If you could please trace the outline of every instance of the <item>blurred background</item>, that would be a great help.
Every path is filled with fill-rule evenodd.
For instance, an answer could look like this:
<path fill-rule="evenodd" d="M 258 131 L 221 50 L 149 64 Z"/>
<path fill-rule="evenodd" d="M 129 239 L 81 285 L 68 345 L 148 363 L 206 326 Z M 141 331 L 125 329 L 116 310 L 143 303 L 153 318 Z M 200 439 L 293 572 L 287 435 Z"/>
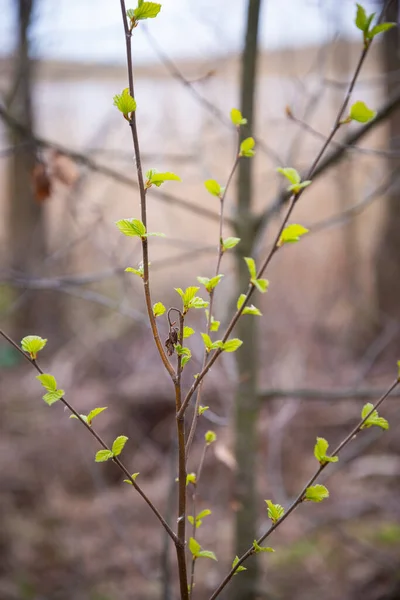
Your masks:
<path fill-rule="evenodd" d="M 123 433 L 130 438 L 123 457 L 132 472 L 140 471 L 141 485 L 172 524 L 176 521 L 176 460 L 173 389 L 157 355 L 146 316 L 141 280 L 123 269 L 140 264 L 140 243 L 120 235 L 114 221 L 139 215 L 139 198 L 130 130 L 113 103 L 113 96 L 127 86 L 124 37 L 118 0 L 0 0 L 0 327 L 17 341 L 32 333 L 49 339 L 39 365 L 56 377 L 72 405 L 82 414 L 97 406 L 109 407 L 97 420 L 98 430 L 108 441 Z M 225 355 L 211 371 L 203 389 L 202 404 L 211 407 L 199 424 L 188 469 L 197 470 L 207 429 L 215 430 L 219 439 L 208 453 L 198 492 L 198 509 L 212 509 L 199 532 L 200 545 L 215 552 L 219 561 L 199 564 L 195 600 L 208 598 L 233 561 L 268 526 L 264 497 L 287 507 L 316 468 L 312 452 L 316 436 L 327 437 L 333 449 L 358 421 L 363 403 L 376 400 L 394 379 L 400 344 L 400 88 L 399 35 L 397 27 L 375 39 L 352 96 L 379 112 L 372 125 L 351 124 L 341 128 L 291 220 L 311 229 L 299 244 L 282 248 L 269 267 L 269 293 L 252 299 L 264 317 L 245 316 L 236 334 L 247 342 L 235 355 Z M 167 234 L 150 242 L 152 301 L 177 306 L 176 288 L 196 284 L 196 276 L 214 276 L 218 241 L 218 200 L 204 189 L 204 180 L 214 178 L 224 186 L 233 163 L 237 141 L 228 117 L 231 107 L 249 107 L 247 132 L 256 138 L 256 157 L 240 168 L 227 197 L 224 234 L 242 237 L 242 243 L 223 259 L 214 316 L 226 326 L 247 279 L 243 255 L 263 260 L 279 224 L 287 197 L 277 166 L 292 166 L 305 174 L 331 129 L 362 51 L 362 33 L 354 26 L 355 4 L 348 0 L 165 0 L 158 17 L 134 29 L 133 54 L 143 168 L 174 171 L 183 179 L 148 191 L 149 229 Z M 171 600 L 177 597 L 174 554 L 153 515 L 111 464 L 94 464 L 95 442 L 58 405 L 47 407 L 33 370 L 12 347 L 0 340 L 0 600 Z M 388 432 L 368 430 L 359 435 L 321 479 L 331 492 L 328 502 L 300 508 L 269 540 L 276 552 L 248 565 L 222 597 L 237 600 L 269 599 L 394 600 L 400 597 L 400 412 L 396 395 L 381 408 L 391 427 Z M 187 340 L 193 355 L 184 375 L 185 389 L 202 366 L 203 344 L 199 333 Z M 188 319 L 197 332 L 206 330 L 203 310 Z M 398 0 L 388 3 L 385 20 L 398 21 Z M 258 47 L 255 79 L 243 84 L 243 72 L 249 73 Z M 367 12 L 381 12 L 384 2 L 363 2 Z M 163 340 L 168 334 L 167 319 L 158 319 Z"/>

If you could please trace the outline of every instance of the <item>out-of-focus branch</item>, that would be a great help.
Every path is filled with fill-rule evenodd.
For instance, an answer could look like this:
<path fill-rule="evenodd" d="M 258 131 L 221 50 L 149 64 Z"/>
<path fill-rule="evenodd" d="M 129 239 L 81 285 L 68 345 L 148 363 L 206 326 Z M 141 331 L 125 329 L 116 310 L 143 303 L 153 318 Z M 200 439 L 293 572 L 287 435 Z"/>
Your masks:
<path fill-rule="evenodd" d="M 291 390 L 279 388 L 272 388 L 259 391 L 259 397 L 261 401 L 267 401 L 278 398 L 293 398 L 316 401 L 333 401 L 350 400 L 355 399 L 360 400 L 372 398 L 382 395 L 383 390 L 374 388 L 357 388 L 331 389 L 327 390 L 315 388 L 300 388 Z M 390 395 L 393 397 L 400 397 L 400 390 L 396 390 Z"/>

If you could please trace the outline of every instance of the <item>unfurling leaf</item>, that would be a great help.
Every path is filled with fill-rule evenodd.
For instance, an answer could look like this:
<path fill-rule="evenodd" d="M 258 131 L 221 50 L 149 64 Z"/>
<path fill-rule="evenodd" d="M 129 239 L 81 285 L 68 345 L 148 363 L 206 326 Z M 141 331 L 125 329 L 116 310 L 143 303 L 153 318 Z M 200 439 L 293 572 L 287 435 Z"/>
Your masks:
<path fill-rule="evenodd" d="M 93 420 L 93 419 L 107 409 L 107 407 L 100 407 L 98 408 L 92 409 L 87 416 L 87 421 L 90 426 Z"/>
<path fill-rule="evenodd" d="M 184 326 L 183 335 L 184 340 L 186 338 L 192 337 L 191 336 L 195 333 L 194 329 L 188 326 Z"/>
<path fill-rule="evenodd" d="M 327 488 L 320 484 L 308 487 L 305 493 L 304 498 L 305 500 L 315 502 L 320 502 L 325 499 L 329 497 L 329 492 Z"/>
<path fill-rule="evenodd" d="M 210 292 L 217 286 L 220 281 L 224 276 L 223 274 L 220 274 L 213 277 L 214 278 L 201 277 L 197 277 L 197 281 L 198 280 L 200 284 L 204 285 L 204 286 L 208 292 Z"/>
<path fill-rule="evenodd" d="M 256 267 L 254 259 L 249 257 L 244 257 L 244 259 L 247 265 L 250 274 L 250 278 L 255 279 L 257 274 L 256 269 Z"/>
<path fill-rule="evenodd" d="M 258 544 L 257 540 L 254 540 L 253 544 L 253 548 L 254 548 L 256 555 L 257 553 L 270 552 L 275 552 L 275 550 L 273 548 L 269 547 L 263 547 Z"/>
<path fill-rule="evenodd" d="M 137 269 L 130 267 L 125 268 L 125 272 L 131 272 L 143 278 L 144 274 L 144 269 L 143 264 L 139 264 L 141 265 Z"/>
<path fill-rule="evenodd" d="M 201 549 L 201 547 L 199 543 L 192 537 L 189 540 L 189 549 L 193 556 L 194 557 L 196 558 Z"/>
<path fill-rule="evenodd" d="M 237 127 L 247 124 L 247 119 L 243 117 L 241 112 L 237 109 L 233 108 L 230 112 L 230 115 L 232 123 Z"/>
<path fill-rule="evenodd" d="M 276 170 L 288 179 L 291 184 L 286 190 L 295 194 L 299 194 L 300 190 L 308 186 L 312 183 L 310 180 L 302 181 L 300 176 L 296 169 L 288 167 L 289 168 L 284 168 L 279 167 Z"/>
<path fill-rule="evenodd" d="M 314 456 L 322 466 L 323 465 L 329 462 L 338 462 L 339 458 L 336 456 L 327 456 L 327 452 L 329 445 L 326 439 L 317 436 L 317 440 L 314 449 Z"/>
<path fill-rule="evenodd" d="M 135 481 L 137 477 L 140 473 L 138 471 L 137 473 L 133 473 L 131 476 L 132 480 L 134 480 Z M 133 485 L 132 481 L 129 479 L 124 479 L 123 481 L 128 484 Z"/>
<path fill-rule="evenodd" d="M 243 315 L 249 314 L 251 315 L 262 316 L 262 314 L 259 309 L 254 306 L 255 305 L 251 305 L 246 307 L 245 307 L 242 312 Z M 241 294 L 237 302 L 237 309 L 239 309 L 242 307 L 245 300 L 246 296 L 245 294 Z"/>
<path fill-rule="evenodd" d="M 123 219 L 116 222 L 118 228 L 125 236 L 132 237 L 139 237 L 143 238 L 146 237 L 146 228 L 141 220 L 135 219 Z"/>
<path fill-rule="evenodd" d="M 166 312 L 166 308 L 165 307 L 161 302 L 158 302 L 153 305 L 153 313 L 155 317 L 161 316 Z"/>
<path fill-rule="evenodd" d="M 56 391 L 57 389 L 57 384 L 56 380 L 53 375 L 47 374 L 36 375 L 36 379 L 38 379 L 41 383 L 44 388 L 49 391 Z"/>
<path fill-rule="evenodd" d="M 158 172 L 154 169 L 150 169 L 146 174 L 146 178 L 145 189 L 147 189 L 154 185 L 157 187 L 159 187 L 167 181 L 181 181 L 181 178 L 177 175 L 171 172 Z"/>
<path fill-rule="evenodd" d="M 283 507 L 281 505 L 272 503 L 272 501 L 270 500 L 265 500 L 266 503 L 268 508 L 268 518 L 270 518 L 273 523 L 275 523 L 283 516 L 285 511 Z"/>
<path fill-rule="evenodd" d="M 209 445 L 215 442 L 217 438 L 216 434 L 214 431 L 210 430 L 206 432 L 205 437 L 205 441 L 207 445 Z"/>
<path fill-rule="evenodd" d="M 241 142 L 240 147 L 240 151 L 239 156 L 242 157 L 252 157 L 255 155 L 255 151 L 253 149 L 255 145 L 255 141 L 253 137 L 249 137 L 247 138 Z"/>
<path fill-rule="evenodd" d="M 356 4 L 357 8 L 357 11 L 355 21 L 356 27 L 360 29 L 361 31 L 365 32 L 368 27 L 368 18 L 365 10 L 363 6 L 359 4 Z"/>
<path fill-rule="evenodd" d="M 301 237 L 310 231 L 301 225 L 295 224 L 291 224 L 283 230 L 277 245 L 281 246 L 286 243 L 294 243 L 299 241 Z"/>
<path fill-rule="evenodd" d="M 112 447 L 112 452 L 113 456 L 117 456 L 120 455 L 125 445 L 128 440 L 128 437 L 121 435 L 123 436 L 118 436 L 114 441 Z"/>
<path fill-rule="evenodd" d="M 36 360 L 38 352 L 42 350 L 47 343 L 47 339 L 42 338 L 36 335 L 30 335 L 24 337 L 21 341 L 21 347 L 25 352 L 29 353 L 31 359 Z"/>
<path fill-rule="evenodd" d="M 236 570 L 234 574 L 235 575 L 240 572 L 247 570 L 247 568 L 242 566 L 243 565 L 239 565 Z M 236 554 L 234 561 L 233 559 L 232 568 L 236 567 L 236 566 L 239 561 L 239 558 Z"/>
<path fill-rule="evenodd" d="M 43 399 L 49 406 L 53 404 L 59 400 L 64 396 L 64 390 L 57 390 L 53 391 L 50 391 L 46 393 L 43 397 Z"/>
<path fill-rule="evenodd" d="M 389 429 L 389 425 L 387 420 L 383 417 L 379 417 L 378 411 L 372 409 L 374 408 L 372 403 L 368 403 L 363 406 L 361 416 L 363 420 L 372 410 L 372 413 L 368 417 L 361 427 L 361 429 L 368 428 L 374 426 L 380 427 L 385 430 Z"/>
<path fill-rule="evenodd" d="M 194 485 L 196 485 L 196 482 L 197 478 L 195 473 L 188 473 L 186 477 L 186 486 L 190 484 L 188 483 L 192 483 Z"/>
<path fill-rule="evenodd" d="M 376 115 L 376 111 L 369 109 L 365 103 L 361 101 L 357 101 L 351 106 L 350 110 L 349 119 L 362 123 L 366 123 L 372 120 Z"/>
<path fill-rule="evenodd" d="M 385 22 L 387 23 L 382 23 L 375 26 L 368 32 L 368 39 L 372 39 L 377 35 L 383 32 L 385 32 L 397 26 L 397 23 L 393 22 Z"/>
<path fill-rule="evenodd" d="M 210 408 L 207 406 L 202 406 L 200 405 L 198 409 L 198 415 L 200 416 Z"/>
<path fill-rule="evenodd" d="M 195 518 L 192 516 L 188 516 L 188 520 L 193 526 L 194 524 L 196 529 L 200 527 L 202 523 L 202 519 L 211 514 L 211 512 L 209 509 L 205 509 L 198 514 L 197 514 Z"/>
<path fill-rule="evenodd" d="M 197 558 L 202 558 L 202 557 L 211 559 L 217 561 L 217 559 L 215 553 L 211 551 L 207 550 L 202 550 L 197 554 Z"/>
<path fill-rule="evenodd" d="M 222 350 L 229 353 L 230 352 L 235 352 L 243 343 L 243 341 L 237 338 L 232 338 L 221 345 Z"/>
<path fill-rule="evenodd" d="M 96 453 L 95 460 L 97 462 L 104 462 L 112 458 L 113 458 L 113 452 L 112 452 L 109 450 L 101 450 Z"/>
<path fill-rule="evenodd" d="M 225 251 L 234 247 L 241 241 L 240 238 L 234 237 L 229 237 L 222 240 L 222 250 Z"/>
<path fill-rule="evenodd" d="M 136 26 L 138 21 L 156 17 L 159 13 L 161 9 L 161 4 L 142 0 L 138 0 L 138 7 L 135 9 L 130 9 L 126 12 L 128 17 L 132 23 L 132 27 Z"/>
<path fill-rule="evenodd" d="M 130 93 L 129 88 L 125 88 L 121 94 L 114 95 L 113 102 L 117 108 L 124 116 L 125 118 L 129 118 L 130 113 L 135 112 L 137 105 L 135 100 Z"/>
<path fill-rule="evenodd" d="M 211 179 L 204 181 L 204 184 L 208 192 L 213 195 L 217 197 L 221 197 L 223 191 L 220 185 L 216 180 Z"/>

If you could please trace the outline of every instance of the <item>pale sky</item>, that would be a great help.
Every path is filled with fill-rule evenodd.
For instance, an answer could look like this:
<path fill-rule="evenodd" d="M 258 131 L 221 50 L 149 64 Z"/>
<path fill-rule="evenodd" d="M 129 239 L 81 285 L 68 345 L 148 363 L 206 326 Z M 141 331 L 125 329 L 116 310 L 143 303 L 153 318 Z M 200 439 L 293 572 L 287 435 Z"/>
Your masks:
<path fill-rule="evenodd" d="M 122 30 L 119 0 L 37 0 L 35 26 L 32 34 L 36 56 L 60 59 L 111 62 L 122 62 L 124 58 L 124 41 Z M 225 54 L 241 48 L 247 0 L 162 0 L 162 11 L 156 19 L 147 21 L 153 35 L 166 53 L 173 58 L 186 57 L 201 57 Z M 339 30 L 347 36 L 358 35 L 354 25 L 355 3 L 351 0 L 264 0 L 261 24 L 261 42 L 263 47 L 271 48 L 319 43 Z M 15 11 L 16 0 L 0 0 L 1 15 L 0 32 L 0 55 L 10 52 L 14 43 Z M 135 43 L 137 50 L 137 61 L 155 60 L 154 52 L 139 27 L 135 32 Z M 362 4 L 372 12 L 374 4 L 370 0 Z M 137 1 L 127 2 L 127 7 L 136 7 Z"/>

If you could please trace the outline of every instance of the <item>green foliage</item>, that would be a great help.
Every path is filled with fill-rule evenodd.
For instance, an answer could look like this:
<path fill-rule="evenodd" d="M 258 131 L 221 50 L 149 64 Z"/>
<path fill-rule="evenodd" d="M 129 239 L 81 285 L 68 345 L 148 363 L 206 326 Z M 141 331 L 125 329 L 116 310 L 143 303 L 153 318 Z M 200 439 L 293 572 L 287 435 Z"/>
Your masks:
<path fill-rule="evenodd" d="M 48 392 L 43 396 L 43 400 L 50 406 L 59 400 L 64 396 L 64 390 L 58 390 L 56 380 L 53 375 L 47 374 L 42 374 L 35 377 L 41 382 L 41 383 L 44 388 Z"/>
<path fill-rule="evenodd" d="M 47 339 L 42 338 L 36 335 L 30 335 L 24 337 L 21 341 L 21 348 L 30 355 L 31 360 L 36 360 L 38 352 L 42 350 L 47 343 Z"/>
<path fill-rule="evenodd" d="M 257 275 L 255 262 L 253 258 L 247 257 L 243 257 L 246 263 L 250 274 L 250 281 L 261 293 L 265 293 L 269 285 L 268 279 L 257 279 Z"/>
<path fill-rule="evenodd" d="M 379 417 L 378 411 L 372 409 L 374 408 L 372 403 L 366 403 L 363 408 L 361 414 L 362 419 L 365 419 L 370 412 L 371 413 L 361 427 L 361 429 L 368 428 L 374 426 L 380 427 L 385 430 L 389 430 L 389 425 L 387 420 L 383 417 Z"/>
<path fill-rule="evenodd" d="M 198 415 L 200 416 L 209 409 L 209 406 L 202 406 L 200 405 L 198 409 Z"/>
<path fill-rule="evenodd" d="M 180 344 L 175 344 L 175 348 L 177 355 L 181 357 L 181 368 L 183 369 L 186 364 L 188 363 L 191 358 L 191 352 L 189 348 L 181 346 Z"/>
<path fill-rule="evenodd" d="M 183 334 L 183 338 L 185 339 L 190 337 L 196 332 L 192 328 L 188 326 L 184 326 Z"/>
<path fill-rule="evenodd" d="M 215 332 L 219 330 L 220 322 L 221 321 L 214 320 L 216 319 L 212 316 L 211 315 L 210 326 L 210 330 L 211 332 Z M 209 312 L 206 308 L 205 314 L 206 312 L 207 323 L 209 320 Z"/>
<path fill-rule="evenodd" d="M 329 445 L 326 439 L 317 436 L 317 440 L 314 449 L 314 456 L 322 466 L 323 465 L 329 462 L 333 463 L 338 461 L 340 457 L 334 456 L 327 456 L 327 452 Z"/>
<path fill-rule="evenodd" d="M 142 264 L 141 264 L 138 269 L 133 268 L 131 267 L 127 267 L 125 270 L 125 272 L 131 272 L 137 275 L 142 278 L 143 278 L 144 274 L 144 268 Z"/>
<path fill-rule="evenodd" d="M 201 333 L 202 338 L 207 352 L 211 352 L 210 351 L 221 347 L 222 343 L 221 339 L 214 342 L 213 342 L 208 334 L 204 333 Z"/>
<path fill-rule="evenodd" d="M 213 560 L 217 561 L 215 554 L 211 551 L 206 550 L 202 550 L 200 545 L 192 536 L 189 540 L 189 549 L 192 555 L 193 559 L 201 558 L 201 557 L 213 559 Z"/>
<path fill-rule="evenodd" d="M 320 484 L 308 487 L 306 491 L 304 496 L 304 500 L 315 502 L 320 502 L 325 499 L 329 497 L 329 492 L 327 488 Z"/>
<path fill-rule="evenodd" d="M 164 233 L 150 233 L 146 231 L 146 227 L 144 225 L 141 220 L 135 219 L 123 219 L 116 222 L 118 228 L 125 236 L 132 237 L 139 237 L 143 240 L 150 236 L 166 237 Z M 131 268 L 125 269 L 137 273 L 135 274 L 140 274 L 138 271 Z"/>
<path fill-rule="evenodd" d="M 222 250 L 225 251 L 233 248 L 241 241 L 240 238 L 234 237 L 230 237 L 223 239 L 221 242 L 222 246 Z"/>
<path fill-rule="evenodd" d="M 166 312 L 166 308 L 165 307 L 161 302 L 158 302 L 153 305 L 153 313 L 155 317 L 161 316 Z"/>
<path fill-rule="evenodd" d="M 276 170 L 288 179 L 291 184 L 287 189 L 287 191 L 297 194 L 304 188 L 309 186 L 312 182 L 311 180 L 307 180 L 302 182 L 299 174 L 296 169 L 288 167 L 289 168 L 284 168 L 278 167 Z"/>
<path fill-rule="evenodd" d="M 236 570 L 234 574 L 235 575 L 240 572 L 247 570 L 247 568 L 240 565 Z M 236 555 L 234 559 L 232 564 L 232 568 L 236 567 L 236 566 L 239 561 L 239 557 Z"/>
<path fill-rule="evenodd" d="M 210 430 L 208 431 L 207 431 L 204 437 L 205 437 L 205 441 L 207 445 L 210 445 L 216 441 L 217 437 L 216 433 L 214 431 Z"/>
<path fill-rule="evenodd" d="M 128 440 L 128 437 L 121 435 L 123 436 L 118 436 L 114 441 L 112 446 L 112 450 L 113 456 L 117 456 L 120 455 L 125 445 Z"/>
<path fill-rule="evenodd" d="M 91 410 L 88 415 L 82 414 L 79 415 L 83 421 L 89 425 L 90 426 L 91 426 L 93 419 L 107 409 L 107 407 L 100 407 Z M 78 419 L 78 417 L 74 414 L 69 417 L 71 418 Z"/>
<path fill-rule="evenodd" d="M 194 524 L 196 529 L 200 527 L 202 523 L 203 518 L 212 514 L 210 509 L 205 509 L 199 513 L 196 517 L 190 516 L 188 516 L 188 519 L 192 526 Z"/>
<path fill-rule="evenodd" d="M 194 485 L 196 485 L 197 479 L 196 474 L 192 472 L 193 473 L 188 473 L 186 477 L 186 486 L 188 486 L 190 482 L 191 483 Z"/>
<path fill-rule="evenodd" d="M 354 103 L 351 107 L 349 116 L 350 120 L 353 120 L 362 123 L 366 123 L 373 119 L 376 115 L 376 111 L 369 109 L 365 103 L 360 101 Z"/>
<path fill-rule="evenodd" d="M 145 189 L 149 189 L 153 185 L 159 187 L 167 181 L 181 181 L 181 178 L 177 175 L 171 172 L 158 172 L 154 169 L 149 169 L 146 174 L 146 178 Z"/>
<path fill-rule="evenodd" d="M 262 316 L 262 314 L 259 309 L 254 306 L 255 305 L 251 305 L 246 307 L 245 307 L 242 312 L 243 315 L 249 314 L 251 315 Z M 246 294 L 241 294 L 238 299 L 237 304 L 237 308 L 238 310 L 242 307 L 246 297 Z"/>
<path fill-rule="evenodd" d="M 113 458 L 113 453 L 112 451 L 103 449 L 98 451 L 95 456 L 95 461 L 98 462 L 103 462 L 107 461 L 112 458 Z"/>
<path fill-rule="evenodd" d="M 393 27 L 398 23 L 390 22 L 378 24 L 371 28 L 372 21 L 376 13 L 369 14 L 368 16 L 363 6 L 357 3 L 357 9 L 355 21 L 356 27 L 362 31 L 363 33 L 364 44 L 367 46 L 372 40 L 375 36 L 383 32 L 387 31 Z"/>
<path fill-rule="evenodd" d="M 222 350 L 229 353 L 231 352 L 235 352 L 243 343 L 243 341 L 237 338 L 232 338 L 221 345 Z"/>
<path fill-rule="evenodd" d="M 199 277 L 198 275 L 197 280 L 198 280 L 200 284 L 204 285 L 204 286 L 209 293 L 215 288 L 224 276 L 222 273 L 211 278 L 203 277 Z"/>
<path fill-rule="evenodd" d="M 136 9 L 131 9 L 127 10 L 127 16 L 131 22 L 131 27 L 136 27 L 138 21 L 156 17 L 159 13 L 161 9 L 161 4 L 156 3 L 152 2 L 148 2 L 143 0 L 138 0 L 138 5 Z"/>
<path fill-rule="evenodd" d="M 174 288 L 181 297 L 183 302 L 183 314 L 187 313 L 189 309 L 194 308 L 198 309 L 199 308 L 206 308 L 209 304 L 208 302 L 203 300 L 201 297 L 196 296 L 196 292 L 201 288 L 194 286 L 190 286 L 184 291 L 180 288 Z"/>
<path fill-rule="evenodd" d="M 249 137 L 247 138 L 241 142 L 239 156 L 242 157 L 252 157 L 255 155 L 255 151 L 253 149 L 255 145 L 255 141 L 253 137 Z"/>
<path fill-rule="evenodd" d="M 217 181 L 212 179 L 211 179 L 204 181 L 204 184 L 208 192 L 213 195 L 217 197 L 221 197 L 223 193 L 223 189 Z"/>
<path fill-rule="evenodd" d="M 132 480 L 135 481 L 137 477 L 140 473 L 138 471 L 137 473 L 133 473 L 131 476 Z M 129 479 L 124 479 L 124 482 L 129 484 L 132 485 L 133 485 L 132 481 Z"/>
<path fill-rule="evenodd" d="M 136 110 L 137 106 L 136 100 L 132 97 L 130 93 L 129 88 L 125 88 L 120 95 L 119 93 L 113 97 L 113 103 L 117 108 L 124 116 L 127 120 L 130 118 L 130 114 Z"/>
<path fill-rule="evenodd" d="M 291 224 L 284 228 L 280 237 L 278 244 L 279 247 L 286 243 L 295 243 L 299 241 L 301 237 L 310 231 L 301 225 L 297 224 Z"/>
<path fill-rule="evenodd" d="M 285 511 L 283 507 L 281 505 L 272 503 L 272 501 L 270 500 L 265 500 L 266 503 L 268 508 L 268 516 L 274 524 L 284 515 Z"/>
<path fill-rule="evenodd" d="M 253 545 L 254 550 L 256 554 L 260 553 L 269 552 L 275 552 L 275 550 L 273 548 L 269 547 L 263 547 L 258 544 L 257 540 L 254 540 Z"/>
<path fill-rule="evenodd" d="M 247 124 L 247 119 L 243 117 L 241 111 L 237 109 L 233 108 L 230 112 L 230 117 L 233 124 L 237 127 Z"/>

